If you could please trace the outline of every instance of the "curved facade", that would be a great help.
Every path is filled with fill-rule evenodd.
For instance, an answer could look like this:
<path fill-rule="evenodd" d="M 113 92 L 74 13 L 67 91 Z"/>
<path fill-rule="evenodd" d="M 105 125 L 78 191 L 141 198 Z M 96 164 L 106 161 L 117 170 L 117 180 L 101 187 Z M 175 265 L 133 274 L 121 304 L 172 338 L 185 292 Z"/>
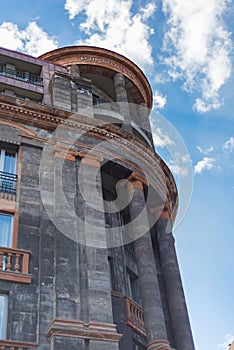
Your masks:
<path fill-rule="evenodd" d="M 58 49 L 36 58 L 4 49 L 0 49 L 0 217 L 2 242 L 0 240 L 0 297 L 1 301 L 0 344 L 1 348 L 57 350 L 144 350 L 194 350 L 193 343 L 175 249 L 172 228 L 178 206 L 178 196 L 174 179 L 167 166 L 154 150 L 149 119 L 152 102 L 152 91 L 144 74 L 133 62 L 118 54 L 98 47 L 75 46 Z"/>

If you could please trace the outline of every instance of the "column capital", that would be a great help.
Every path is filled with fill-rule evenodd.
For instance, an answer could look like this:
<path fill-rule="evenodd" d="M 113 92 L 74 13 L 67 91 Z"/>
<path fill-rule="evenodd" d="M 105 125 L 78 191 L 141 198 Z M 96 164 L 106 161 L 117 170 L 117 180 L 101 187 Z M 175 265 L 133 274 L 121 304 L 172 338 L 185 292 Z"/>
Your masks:
<path fill-rule="evenodd" d="M 158 218 L 156 219 L 170 219 L 171 217 L 171 211 L 166 204 L 164 207 L 160 206 L 152 207 L 150 208 L 150 212 Z"/>
<path fill-rule="evenodd" d="M 54 145 L 53 147 L 54 155 L 55 157 L 64 159 L 66 160 L 75 161 L 77 154 L 78 156 L 78 152 L 77 150 L 72 148 L 68 148 L 64 146 L 58 145 Z"/>
<path fill-rule="evenodd" d="M 103 160 L 103 157 L 100 156 L 90 152 L 83 150 L 82 150 L 78 152 L 78 155 L 81 159 L 82 164 L 83 164 L 100 168 L 100 164 Z"/>
<path fill-rule="evenodd" d="M 149 343 L 147 346 L 147 350 L 172 350 L 172 349 L 169 342 L 166 340 L 159 339 L 159 340 L 154 341 Z"/>
<path fill-rule="evenodd" d="M 131 182 L 131 183 L 134 188 L 135 189 L 139 189 L 143 190 L 144 185 L 148 186 L 148 183 L 146 179 L 134 172 L 132 172 L 132 174 L 126 179 Z"/>

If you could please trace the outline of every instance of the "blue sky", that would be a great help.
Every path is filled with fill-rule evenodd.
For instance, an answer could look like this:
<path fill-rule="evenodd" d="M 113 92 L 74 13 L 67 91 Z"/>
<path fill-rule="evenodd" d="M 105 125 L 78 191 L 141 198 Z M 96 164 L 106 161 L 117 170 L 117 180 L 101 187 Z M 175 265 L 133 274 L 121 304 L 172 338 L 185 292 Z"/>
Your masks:
<path fill-rule="evenodd" d="M 155 107 L 152 119 L 156 147 L 159 154 L 164 156 L 174 173 L 181 190 L 191 178 L 188 168 L 192 163 L 193 173 L 193 191 L 189 209 L 183 213 L 183 219 L 175 229 L 176 243 L 195 342 L 197 350 L 218 350 L 227 349 L 224 344 L 234 337 L 233 319 L 234 311 L 233 295 L 234 283 L 233 275 L 234 261 L 233 209 L 234 185 L 234 92 L 233 57 L 234 5 L 231 0 L 163 0 L 159 1 L 105 0 L 41 0 L 34 3 L 30 0 L 8 0 L 1 3 L 0 20 L 0 46 L 29 53 L 36 56 L 57 47 L 79 44 L 97 45 L 120 52 L 136 62 L 144 71 L 152 85 Z M 156 112 L 171 123 L 185 142 L 187 149 L 185 153 L 168 156 L 168 150 L 175 141 L 167 128 L 159 127 L 156 122 Z"/>

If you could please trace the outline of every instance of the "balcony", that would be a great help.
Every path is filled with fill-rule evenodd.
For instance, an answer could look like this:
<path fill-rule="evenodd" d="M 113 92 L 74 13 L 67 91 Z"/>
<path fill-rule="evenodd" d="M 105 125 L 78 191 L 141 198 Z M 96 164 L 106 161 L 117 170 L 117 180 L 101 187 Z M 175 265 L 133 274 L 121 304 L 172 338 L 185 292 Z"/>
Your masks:
<path fill-rule="evenodd" d="M 130 298 L 127 296 L 125 297 L 126 315 L 126 323 L 130 326 L 135 329 L 139 332 L 145 336 L 146 335 L 145 330 L 144 320 L 143 313 L 143 308 L 138 304 Z"/>
<path fill-rule="evenodd" d="M 7 172 L 0 171 L 0 192 L 3 192 L 11 194 L 16 195 L 17 177 L 17 175 L 16 174 L 12 174 Z"/>
<path fill-rule="evenodd" d="M 19 80 L 27 82 L 33 84 L 38 85 L 42 85 L 42 83 L 43 79 L 38 75 L 32 74 L 26 71 L 16 69 L 8 68 L 4 65 L 0 65 L 0 75 L 8 76 L 9 77 Z"/>
<path fill-rule="evenodd" d="M 0 340 L 0 350 L 29 350 L 36 349 L 38 348 L 37 344 L 33 343 L 23 342 L 19 341 L 5 340 Z"/>
<path fill-rule="evenodd" d="M 25 283 L 31 283 L 32 276 L 28 273 L 29 269 L 29 263 L 30 251 L 5 247 L 0 247 L 0 280 L 5 280 L 14 282 Z"/>

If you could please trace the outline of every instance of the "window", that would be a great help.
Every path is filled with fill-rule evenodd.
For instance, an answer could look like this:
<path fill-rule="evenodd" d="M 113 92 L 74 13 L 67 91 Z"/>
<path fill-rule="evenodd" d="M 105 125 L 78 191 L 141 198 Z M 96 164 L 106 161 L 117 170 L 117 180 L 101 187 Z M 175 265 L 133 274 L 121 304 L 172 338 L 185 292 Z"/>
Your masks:
<path fill-rule="evenodd" d="M 135 343 L 133 345 L 133 350 L 144 350 L 145 349 L 142 345 Z"/>
<path fill-rule="evenodd" d="M 16 171 L 16 165 L 17 155 L 15 151 L 14 150 L 0 149 L 0 189 L 1 191 L 15 194 L 16 192 L 16 184 L 17 180 Z"/>
<path fill-rule="evenodd" d="M 0 246 L 9 247 L 11 247 L 12 243 L 13 222 L 13 215 L 2 213 L 0 213 Z"/>
<path fill-rule="evenodd" d="M 8 308 L 8 296 L 4 294 L 0 294 L 0 339 L 6 339 L 7 324 Z"/>
<path fill-rule="evenodd" d="M 113 290 L 113 259 L 110 257 L 108 257 L 108 268 L 109 278 L 110 282 L 111 290 Z"/>
<path fill-rule="evenodd" d="M 132 272 L 128 270 L 127 271 L 127 284 L 128 294 L 130 298 L 139 303 L 139 294 L 138 283 L 138 279 L 136 275 Z"/>

